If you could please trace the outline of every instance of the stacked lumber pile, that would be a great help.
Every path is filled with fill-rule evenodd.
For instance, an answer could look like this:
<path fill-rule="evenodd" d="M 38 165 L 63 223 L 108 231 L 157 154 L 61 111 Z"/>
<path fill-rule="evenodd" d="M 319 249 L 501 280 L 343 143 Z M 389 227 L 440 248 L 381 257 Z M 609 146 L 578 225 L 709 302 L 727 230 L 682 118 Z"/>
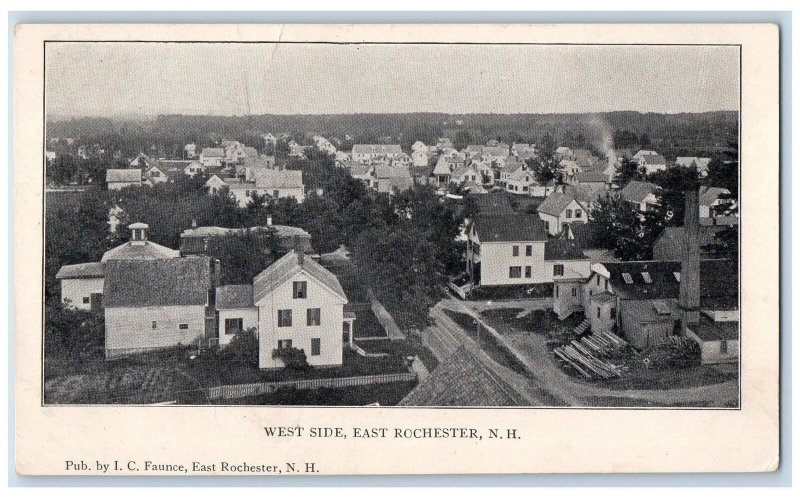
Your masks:
<path fill-rule="evenodd" d="M 589 336 L 585 336 L 579 340 L 573 340 L 568 344 L 554 349 L 554 354 L 567 365 L 589 380 L 619 378 L 627 371 L 627 367 L 612 363 L 611 359 L 616 352 L 627 344 L 624 340 L 612 333 L 600 333 Z"/>

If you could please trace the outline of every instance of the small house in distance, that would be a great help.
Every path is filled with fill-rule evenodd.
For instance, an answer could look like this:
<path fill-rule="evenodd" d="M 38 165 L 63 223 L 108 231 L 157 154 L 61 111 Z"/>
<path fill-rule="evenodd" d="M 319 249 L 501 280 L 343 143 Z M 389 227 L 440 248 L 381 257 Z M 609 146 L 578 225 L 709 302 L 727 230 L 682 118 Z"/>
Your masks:
<path fill-rule="evenodd" d="M 104 282 L 104 264 L 100 262 L 93 262 L 61 266 L 55 277 L 60 281 L 61 289 L 61 300 L 64 305 L 86 311 L 99 311 L 102 306 L 102 298 Z"/>
<path fill-rule="evenodd" d="M 634 204 L 640 212 L 646 212 L 654 210 L 659 204 L 658 195 L 660 188 L 653 183 L 637 181 L 630 181 L 620 192 L 621 198 L 630 203 Z"/>
<path fill-rule="evenodd" d="M 106 170 L 106 181 L 108 190 L 119 190 L 128 187 L 134 186 L 138 187 L 142 185 L 142 171 L 137 168 L 135 169 L 110 169 Z"/>
<path fill-rule="evenodd" d="M 243 180 L 239 178 L 227 178 L 223 180 L 241 207 L 247 206 L 250 202 L 253 195 L 268 195 L 274 198 L 294 197 L 301 204 L 305 199 L 305 189 L 302 179 L 302 171 L 290 170 L 279 170 L 259 168 L 252 171 L 252 181 Z"/>

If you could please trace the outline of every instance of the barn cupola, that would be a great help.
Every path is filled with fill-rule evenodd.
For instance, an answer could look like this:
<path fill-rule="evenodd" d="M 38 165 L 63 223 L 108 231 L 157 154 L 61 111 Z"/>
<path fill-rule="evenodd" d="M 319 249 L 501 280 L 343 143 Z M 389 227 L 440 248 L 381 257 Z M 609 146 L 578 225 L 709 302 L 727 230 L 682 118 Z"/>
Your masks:
<path fill-rule="evenodd" d="M 144 245 L 147 240 L 147 234 L 149 227 L 147 224 L 138 222 L 140 223 L 134 223 L 128 226 L 131 231 L 131 243 L 135 245 Z"/>

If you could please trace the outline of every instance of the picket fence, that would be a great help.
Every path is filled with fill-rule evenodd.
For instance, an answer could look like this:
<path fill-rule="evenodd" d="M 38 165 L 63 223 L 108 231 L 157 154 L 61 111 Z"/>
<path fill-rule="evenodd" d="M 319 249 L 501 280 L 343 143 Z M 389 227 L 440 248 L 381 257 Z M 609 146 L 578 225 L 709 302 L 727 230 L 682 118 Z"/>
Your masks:
<path fill-rule="evenodd" d="M 285 388 L 304 390 L 322 388 L 334 388 L 413 381 L 417 378 L 415 373 L 404 372 L 400 373 L 334 378 L 326 378 L 299 380 L 217 386 L 206 389 L 206 395 L 210 400 L 221 399 L 230 399 L 274 393 L 280 389 Z"/>

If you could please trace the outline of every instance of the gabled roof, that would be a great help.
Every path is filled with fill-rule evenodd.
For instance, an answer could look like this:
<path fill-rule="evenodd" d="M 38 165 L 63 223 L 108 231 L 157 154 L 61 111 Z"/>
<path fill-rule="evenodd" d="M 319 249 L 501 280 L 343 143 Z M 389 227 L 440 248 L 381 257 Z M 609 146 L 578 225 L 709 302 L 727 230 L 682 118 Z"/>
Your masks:
<path fill-rule="evenodd" d="M 617 294 L 626 299 L 652 299 L 675 298 L 679 296 L 679 281 L 674 275 L 681 272 L 681 263 L 677 261 L 636 261 L 632 262 L 601 263 L 610 275 L 609 280 Z M 647 283 L 642 273 L 648 273 L 652 283 Z"/>
<path fill-rule="evenodd" d="M 56 279 L 68 279 L 91 278 L 98 278 L 103 277 L 105 272 L 104 267 L 104 263 L 100 262 L 91 262 L 89 263 L 85 263 L 69 265 L 65 265 L 61 267 L 56 275 Z"/>
<path fill-rule="evenodd" d="M 671 226 L 666 228 L 656 240 L 654 246 L 660 254 L 667 254 L 679 257 L 682 252 L 683 245 L 686 235 L 685 227 L 681 226 Z M 715 242 L 715 234 L 727 227 L 716 225 L 708 225 L 710 226 L 699 225 L 697 231 L 698 237 L 697 237 L 701 255 L 708 252 L 705 248 Z"/>
<path fill-rule="evenodd" d="M 375 177 L 379 179 L 411 177 L 411 173 L 407 167 L 397 166 L 391 166 L 383 164 L 379 164 L 375 166 L 375 171 L 374 173 Z"/>
<path fill-rule="evenodd" d="M 433 171 L 433 175 L 448 175 L 451 173 L 449 163 L 445 156 L 440 156 L 439 160 L 437 161 Z"/>
<path fill-rule="evenodd" d="M 514 214 L 515 212 L 514 208 L 508 195 L 502 192 L 488 193 L 487 195 L 474 198 L 474 202 L 478 209 L 478 215 L 485 216 Z"/>
<path fill-rule="evenodd" d="M 304 271 L 346 302 L 347 297 L 336 276 L 309 257 L 295 251 L 286 254 L 255 277 L 253 285 L 253 296 L 254 302 L 258 302 L 298 273 Z"/>
<path fill-rule="evenodd" d="M 642 164 L 651 165 L 666 165 L 666 159 L 662 156 L 658 154 L 653 155 L 646 155 L 641 158 Z"/>
<path fill-rule="evenodd" d="M 526 402 L 502 379 L 485 366 L 482 360 L 464 346 L 461 346 L 447 358 L 424 380 L 411 391 L 398 405 L 403 406 L 523 406 Z"/>
<path fill-rule="evenodd" d="M 355 154 L 396 154 L 402 152 L 401 146 L 392 144 L 391 145 L 377 144 L 354 144 L 351 151 Z"/>
<path fill-rule="evenodd" d="M 130 183 L 141 182 L 142 178 L 142 173 L 140 169 L 134 169 L 110 169 L 106 170 L 106 183 L 122 182 Z"/>
<path fill-rule="evenodd" d="M 104 307 L 151 307 L 201 305 L 206 305 L 211 284 L 210 257 L 193 257 L 153 260 L 149 261 L 125 260 L 108 261 L 106 265 L 103 301 Z"/>
<path fill-rule="evenodd" d="M 730 191 L 724 188 L 718 187 L 701 186 L 699 190 L 699 205 L 704 206 L 711 206 L 722 194 L 726 195 L 730 194 Z"/>
<path fill-rule="evenodd" d="M 575 175 L 575 180 L 579 183 L 605 183 L 608 181 L 608 177 L 601 171 L 584 171 L 582 172 L 577 172 Z"/>
<path fill-rule="evenodd" d="M 343 162 L 343 166 L 349 170 L 351 176 L 364 176 L 370 174 L 374 167 L 373 165 L 369 164 L 365 164 L 358 162 L 346 161 L 348 162 Z"/>
<path fill-rule="evenodd" d="M 635 203 L 642 203 L 649 195 L 654 194 L 659 191 L 659 187 L 653 183 L 636 181 L 631 181 L 619 192 L 622 198 L 627 201 Z"/>
<path fill-rule="evenodd" d="M 470 171 L 476 174 L 477 176 L 477 171 L 474 167 L 465 165 L 459 165 L 452 173 L 453 178 L 454 177 L 460 177 L 470 172 Z"/>
<path fill-rule="evenodd" d="M 564 192 L 555 191 L 548 195 L 542 203 L 537 209 L 537 212 L 553 216 L 560 216 L 569 205 L 574 201 L 578 202 L 585 210 L 586 206 L 576 199 L 575 191 L 571 189 L 565 189 Z"/>
<path fill-rule="evenodd" d="M 222 158 L 225 156 L 225 152 L 224 148 L 203 148 L 201 154 L 205 157 L 217 157 Z"/>
<path fill-rule="evenodd" d="M 258 168 L 252 171 L 255 179 L 255 187 L 260 189 L 301 188 L 303 187 L 302 176 L 302 171 L 292 170 L 279 170 Z"/>
<path fill-rule="evenodd" d="M 510 214 L 508 215 L 479 215 L 474 218 L 473 225 L 482 243 L 499 242 L 511 242 L 544 241 L 548 239 L 544 223 L 531 214 Z"/>
<path fill-rule="evenodd" d="M 568 239 L 552 239 L 545 242 L 545 252 L 544 254 L 545 260 L 552 261 L 581 260 L 586 260 L 590 259 L 583 253 L 581 246 L 576 241 Z"/>
<path fill-rule="evenodd" d="M 216 310 L 231 309 L 244 309 L 254 307 L 253 296 L 253 285 L 231 285 L 221 286 L 216 288 Z"/>
<path fill-rule="evenodd" d="M 510 155 L 510 151 L 508 146 L 501 146 L 484 146 L 481 152 L 483 156 L 506 157 Z"/>

